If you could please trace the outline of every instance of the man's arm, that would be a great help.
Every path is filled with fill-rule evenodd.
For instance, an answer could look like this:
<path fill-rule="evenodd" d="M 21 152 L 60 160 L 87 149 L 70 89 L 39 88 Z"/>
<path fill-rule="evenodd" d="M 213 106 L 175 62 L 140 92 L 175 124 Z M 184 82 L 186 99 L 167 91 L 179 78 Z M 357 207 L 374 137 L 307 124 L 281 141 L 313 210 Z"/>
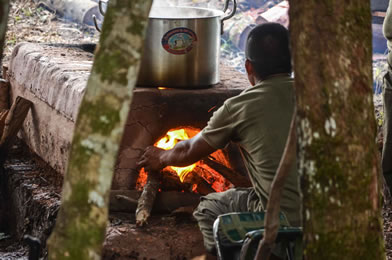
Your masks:
<path fill-rule="evenodd" d="M 146 171 L 155 171 L 160 170 L 167 166 L 186 166 L 194 163 L 198 161 L 202 158 L 210 154 L 216 150 L 207 143 L 202 137 L 200 133 L 192 138 L 178 143 L 170 150 L 165 150 L 152 146 L 147 147 L 138 163 L 138 167 L 144 167 Z"/>

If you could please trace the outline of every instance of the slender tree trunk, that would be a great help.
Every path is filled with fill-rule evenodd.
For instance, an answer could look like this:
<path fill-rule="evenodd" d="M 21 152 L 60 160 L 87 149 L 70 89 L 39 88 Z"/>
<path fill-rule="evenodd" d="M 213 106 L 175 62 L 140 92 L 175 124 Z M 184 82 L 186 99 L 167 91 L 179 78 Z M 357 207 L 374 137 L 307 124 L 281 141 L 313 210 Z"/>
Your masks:
<path fill-rule="evenodd" d="M 57 219 L 55 228 L 48 242 L 50 259 L 70 259 L 74 260 L 99 259 L 104 239 L 108 213 L 108 201 L 115 161 L 131 101 L 133 88 L 137 80 L 147 19 L 152 0 L 138 0 L 126 1 L 114 0 L 109 3 L 108 10 L 104 22 L 100 42 L 95 55 L 95 60 L 76 124 L 69 163 L 63 186 L 62 203 Z"/>
<path fill-rule="evenodd" d="M 3 51 L 5 40 L 7 25 L 9 9 L 9 0 L 0 0 L 0 68 L 1 70 L 2 63 Z"/>
<path fill-rule="evenodd" d="M 290 24 L 295 76 L 295 82 L 298 98 L 299 168 L 303 178 L 305 259 L 329 259 L 385 259 L 382 231 L 379 199 L 377 150 L 375 142 L 376 128 L 372 95 L 372 71 L 371 24 L 370 1 L 354 0 L 290 0 Z"/>

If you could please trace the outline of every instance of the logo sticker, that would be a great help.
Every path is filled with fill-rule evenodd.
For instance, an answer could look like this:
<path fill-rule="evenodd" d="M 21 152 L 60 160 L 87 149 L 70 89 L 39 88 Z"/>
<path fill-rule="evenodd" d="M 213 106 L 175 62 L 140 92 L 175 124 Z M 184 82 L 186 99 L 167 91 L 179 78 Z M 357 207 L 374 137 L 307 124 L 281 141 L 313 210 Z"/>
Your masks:
<path fill-rule="evenodd" d="M 182 27 L 180 28 L 176 28 L 169 31 L 163 36 L 162 41 L 162 45 L 165 50 L 170 53 L 178 55 L 185 54 L 191 51 L 194 45 L 194 42 L 197 42 L 197 35 L 191 30 L 187 28 Z"/>

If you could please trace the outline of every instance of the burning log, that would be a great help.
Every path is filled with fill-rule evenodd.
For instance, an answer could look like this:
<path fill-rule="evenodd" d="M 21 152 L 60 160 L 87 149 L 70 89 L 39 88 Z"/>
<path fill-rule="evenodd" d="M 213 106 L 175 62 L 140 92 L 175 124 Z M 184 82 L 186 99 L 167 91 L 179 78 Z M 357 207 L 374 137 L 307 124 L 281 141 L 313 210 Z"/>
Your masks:
<path fill-rule="evenodd" d="M 167 192 L 158 192 L 154 203 L 151 212 L 154 213 L 171 213 L 179 208 L 186 207 L 191 207 L 195 208 L 198 204 L 200 199 L 200 195 L 194 193 L 173 191 L 169 191 Z M 110 194 L 110 211 L 115 212 L 135 212 L 138 205 L 138 200 L 142 192 L 135 190 L 112 190 Z"/>
<path fill-rule="evenodd" d="M 195 189 L 198 193 L 202 195 L 206 195 L 215 191 L 211 186 L 205 179 L 200 176 L 199 171 L 202 170 L 203 170 L 200 166 L 196 166 L 191 174 L 190 173 L 188 177 L 187 175 L 186 181 L 190 181 L 196 187 Z"/>
<path fill-rule="evenodd" d="M 208 166 L 213 169 L 225 178 L 231 182 L 234 186 L 239 187 L 250 187 L 251 185 L 250 181 L 246 177 L 239 174 L 222 164 L 211 157 L 207 157 L 202 160 L 203 164 L 204 163 Z"/>
<path fill-rule="evenodd" d="M 160 172 L 150 171 L 148 174 L 147 182 L 140 197 L 138 201 L 138 205 L 136 211 L 136 225 L 139 226 L 143 226 L 146 224 L 151 212 L 159 186 L 160 182 Z"/>

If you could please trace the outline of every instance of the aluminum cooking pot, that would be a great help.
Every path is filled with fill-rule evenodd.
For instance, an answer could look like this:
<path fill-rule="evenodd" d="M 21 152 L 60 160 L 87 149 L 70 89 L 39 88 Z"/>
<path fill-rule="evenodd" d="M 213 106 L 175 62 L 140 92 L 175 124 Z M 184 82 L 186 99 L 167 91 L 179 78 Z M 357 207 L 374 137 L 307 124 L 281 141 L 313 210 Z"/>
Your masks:
<path fill-rule="evenodd" d="M 233 0 L 233 9 L 229 14 L 225 15 L 229 5 L 230 0 L 226 0 L 225 7 L 223 11 L 211 9 L 188 7 L 158 7 L 151 10 L 149 17 L 149 22 L 145 42 L 145 46 L 138 81 L 138 86 L 149 86 L 156 87 L 160 86 L 182 88 L 197 88 L 206 87 L 219 83 L 220 36 L 223 29 L 223 22 L 233 16 L 236 10 L 236 0 Z"/>

